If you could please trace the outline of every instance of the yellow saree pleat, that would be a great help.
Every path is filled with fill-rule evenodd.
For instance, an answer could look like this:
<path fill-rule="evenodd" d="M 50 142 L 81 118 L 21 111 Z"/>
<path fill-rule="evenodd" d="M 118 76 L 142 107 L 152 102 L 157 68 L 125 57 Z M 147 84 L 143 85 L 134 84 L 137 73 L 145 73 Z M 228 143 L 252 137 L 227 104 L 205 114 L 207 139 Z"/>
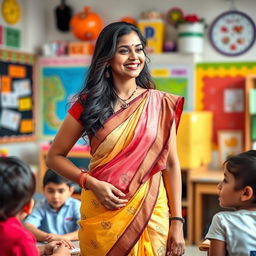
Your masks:
<path fill-rule="evenodd" d="M 112 131 L 110 135 L 106 137 L 106 139 L 100 144 L 91 161 L 89 169 L 93 169 L 93 168 L 101 166 L 110 161 L 122 150 L 127 147 L 127 146 L 131 141 L 133 137 L 135 128 L 137 124 L 145 105 L 146 101 L 146 99 L 144 99 L 137 110 L 124 122 L 120 125 L 113 131 Z"/>
<path fill-rule="evenodd" d="M 82 190 L 81 220 L 79 222 L 80 227 L 79 234 L 80 247 L 82 256 L 101 256 L 106 255 L 135 217 L 142 204 L 148 189 L 149 183 L 148 181 L 144 184 L 143 184 L 134 196 L 124 208 L 114 211 L 110 211 L 101 205 L 98 200 L 90 190 Z M 169 219 L 166 192 L 162 181 L 161 180 L 159 195 L 157 202 L 150 220 L 147 226 L 137 242 L 129 254 L 130 256 L 165 255 L 169 224 Z"/>

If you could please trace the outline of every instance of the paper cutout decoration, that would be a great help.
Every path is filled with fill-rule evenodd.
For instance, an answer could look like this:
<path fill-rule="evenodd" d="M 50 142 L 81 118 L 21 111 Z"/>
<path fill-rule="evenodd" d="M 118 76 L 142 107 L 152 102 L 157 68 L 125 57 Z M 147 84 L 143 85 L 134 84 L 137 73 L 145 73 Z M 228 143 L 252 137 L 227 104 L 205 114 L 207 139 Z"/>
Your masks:
<path fill-rule="evenodd" d="M 5 37 L 6 43 L 5 41 L 6 46 L 10 47 L 19 48 L 21 47 L 21 32 L 20 30 L 15 28 L 5 27 Z"/>
<path fill-rule="evenodd" d="M 8 70 L 10 76 L 14 78 L 25 78 L 26 76 L 26 70 L 24 66 L 12 65 L 13 64 L 9 65 Z"/>
<path fill-rule="evenodd" d="M 256 89 L 251 89 L 249 93 L 249 111 L 251 115 L 256 115 Z"/>
<path fill-rule="evenodd" d="M 3 75 L 1 77 L 1 85 L 0 89 L 1 87 L 1 92 L 4 93 L 6 92 L 7 93 L 11 92 L 11 78 L 9 76 Z"/>
<path fill-rule="evenodd" d="M 1 116 L 1 122 L 0 120 L 1 126 L 2 127 L 13 131 L 17 131 L 19 127 L 21 118 L 21 114 L 18 112 L 6 109 L 3 109 Z"/>
<path fill-rule="evenodd" d="M 23 119 L 21 122 L 20 128 L 20 132 L 23 133 L 32 133 L 33 131 L 33 121 L 31 119 L 25 120 L 27 119 Z"/>
<path fill-rule="evenodd" d="M 251 136 L 252 140 L 256 140 L 256 116 L 252 116 L 251 119 Z"/>
<path fill-rule="evenodd" d="M 244 110 L 244 93 L 242 89 L 225 89 L 224 92 L 224 112 L 228 113 L 243 112 Z"/>
<path fill-rule="evenodd" d="M 25 97 L 27 98 L 21 98 L 19 99 L 18 110 L 20 111 L 24 111 L 31 110 L 32 108 L 32 99 L 29 97 Z"/>

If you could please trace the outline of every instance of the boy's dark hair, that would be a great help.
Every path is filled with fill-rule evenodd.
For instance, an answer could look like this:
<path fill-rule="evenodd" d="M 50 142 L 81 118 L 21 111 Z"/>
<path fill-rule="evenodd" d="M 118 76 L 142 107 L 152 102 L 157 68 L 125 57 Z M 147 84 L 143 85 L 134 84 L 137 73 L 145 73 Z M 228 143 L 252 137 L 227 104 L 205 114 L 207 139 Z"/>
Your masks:
<path fill-rule="evenodd" d="M 45 187 L 48 183 L 52 182 L 57 184 L 61 184 L 64 183 L 68 185 L 70 188 L 72 182 L 69 180 L 58 174 L 54 171 L 50 169 L 48 169 L 45 174 L 43 180 L 43 186 Z"/>
<path fill-rule="evenodd" d="M 19 159 L 15 157 L 0 157 L 0 221 L 3 221 L 7 219 L 16 215 L 31 199 L 35 191 L 35 177 L 29 166 Z"/>
<path fill-rule="evenodd" d="M 224 166 L 225 164 L 227 170 L 234 176 L 236 183 L 235 190 L 239 190 L 245 187 L 246 186 L 251 186 L 254 192 L 255 200 L 256 202 L 256 150 L 250 150 L 239 154 L 235 156 L 230 157 L 224 162 Z"/>

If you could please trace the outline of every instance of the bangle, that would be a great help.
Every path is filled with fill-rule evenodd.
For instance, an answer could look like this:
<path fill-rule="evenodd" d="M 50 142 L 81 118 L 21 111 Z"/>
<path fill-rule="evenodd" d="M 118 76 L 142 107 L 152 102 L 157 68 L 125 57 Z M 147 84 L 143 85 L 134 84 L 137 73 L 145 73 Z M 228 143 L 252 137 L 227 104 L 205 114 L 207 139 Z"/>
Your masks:
<path fill-rule="evenodd" d="M 170 221 L 175 220 L 181 221 L 184 225 L 185 223 L 185 219 L 182 217 L 169 217 L 169 219 Z"/>
<path fill-rule="evenodd" d="M 77 180 L 78 185 L 82 188 L 85 188 L 86 184 L 86 181 L 89 174 L 85 171 L 86 170 L 81 169 L 81 172 L 78 177 L 78 182 Z"/>

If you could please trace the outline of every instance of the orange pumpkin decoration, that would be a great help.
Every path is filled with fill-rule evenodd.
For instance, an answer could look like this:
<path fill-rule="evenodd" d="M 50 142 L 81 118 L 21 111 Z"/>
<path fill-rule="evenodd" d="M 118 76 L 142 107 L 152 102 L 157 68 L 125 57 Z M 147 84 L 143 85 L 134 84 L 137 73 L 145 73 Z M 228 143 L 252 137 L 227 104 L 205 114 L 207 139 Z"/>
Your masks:
<path fill-rule="evenodd" d="M 70 24 L 71 30 L 74 36 L 81 40 L 96 40 L 103 27 L 103 22 L 101 18 L 98 14 L 91 12 L 90 11 L 90 7 L 86 6 L 85 8 L 84 6 L 84 11 L 76 14 L 71 18 Z"/>

